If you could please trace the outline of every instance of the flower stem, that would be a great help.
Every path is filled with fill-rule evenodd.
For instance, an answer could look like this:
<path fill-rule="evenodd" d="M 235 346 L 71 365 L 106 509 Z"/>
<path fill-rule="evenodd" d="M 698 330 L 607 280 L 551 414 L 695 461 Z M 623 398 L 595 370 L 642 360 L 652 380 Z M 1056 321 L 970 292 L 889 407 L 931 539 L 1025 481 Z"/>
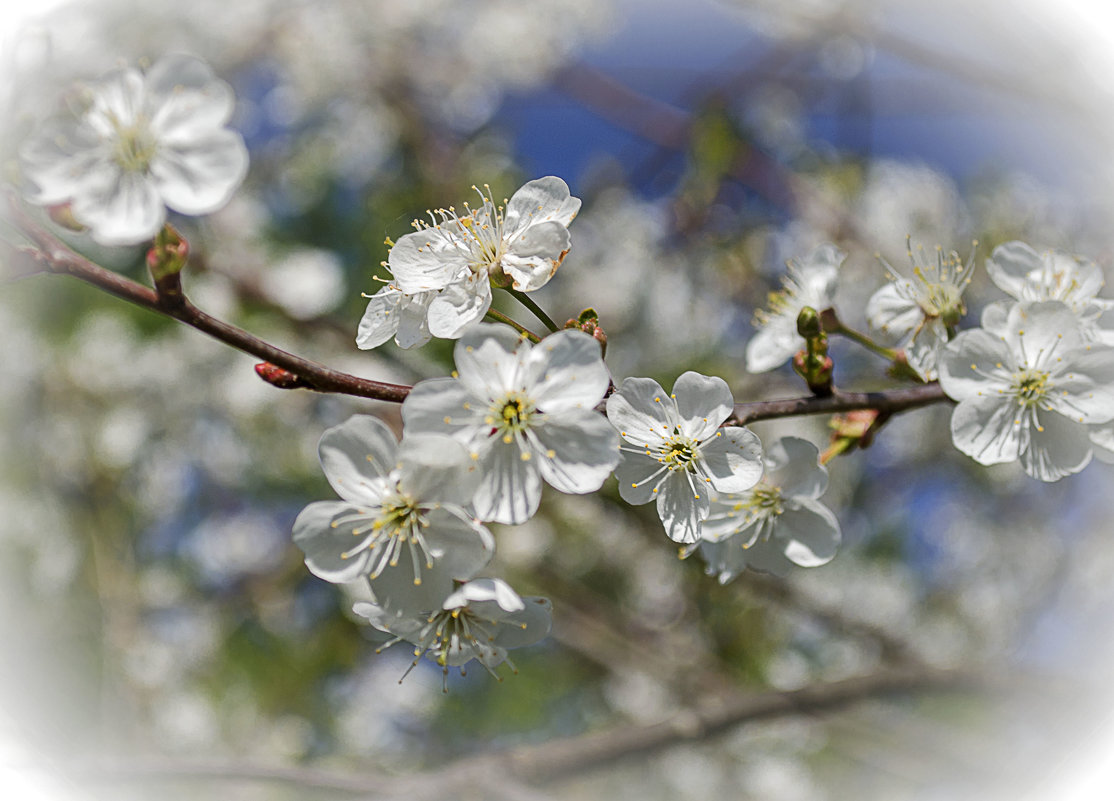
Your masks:
<path fill-rule="evenodd" d="M 510 326 L 532 342 L 536 343 L 540 342 L 541 338 L 512 319 L 508 316 L 494 309 L 490 309 L 485 313 L 485 317 L 490 319 Z"/>
<path fill-rule="evenodd" d="M 506 286 L 506 291 L 512 295 L 552 332 L 558 332 L 559 328 L 543 309 L 524 292 Z"/>

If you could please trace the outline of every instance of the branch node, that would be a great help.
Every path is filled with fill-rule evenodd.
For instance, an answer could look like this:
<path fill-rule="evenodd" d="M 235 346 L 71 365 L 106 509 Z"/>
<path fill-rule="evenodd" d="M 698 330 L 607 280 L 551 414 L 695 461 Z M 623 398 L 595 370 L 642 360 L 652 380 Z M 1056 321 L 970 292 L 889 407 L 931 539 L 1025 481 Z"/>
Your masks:
<path fill-rule="evenodd" d="M 287 389 L 310 388 L 311 384 L 303 378 L 292 372 L 268 362 L 263 362 L 255 365 L 254 370 L 262 380 L 280 389 Z"/>

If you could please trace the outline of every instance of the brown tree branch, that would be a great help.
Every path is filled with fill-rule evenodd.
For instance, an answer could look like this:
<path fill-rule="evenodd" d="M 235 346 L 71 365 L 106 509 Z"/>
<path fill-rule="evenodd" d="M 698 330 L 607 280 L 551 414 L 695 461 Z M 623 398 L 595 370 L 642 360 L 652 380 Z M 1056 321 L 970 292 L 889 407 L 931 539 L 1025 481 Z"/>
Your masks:
<path fill-rule="evenodd" d="M 276 782 L 307 788 L 357 794 L 367 799 L 440 798 L 445 787 L 487 789 L 504 782 L 518 798 L 533 797 L 519 782 L 542 785 L 631 758 L 645 758 L 669 747 L 715 737 L 747 722 L 799 715 L 813 715 L 838 710 L 866 700 L 933 692 L 975 692 L 994 689 L 997 684 L 985 675 L 960 670 L 920 668 L 882 671 L 871 675 L 819 684 L 792 691 L 719 694 L 698 707 L 685 710 L 664 721 L 649 725 L 629 725 L 480 756 L 468 756 L 430 773 L 407 776 L 334 772 L 308 766 L 255 764 L 247 761 L 191 760 L 134 757 L 122 762 L 71 763 L 62 774 L 86 783 L 174 780 Z"/>
<path fill-rule="evenodd" d="M 402 402 L 411 390 L 409 386 L 380 382 L 351 375 L 287 352 L 242 329 L 213 317 L 194 306 L 183 293 L 164 294 L 96 264 L 75 252 L 35 221 L 13 200 L 10 205 L 16 222 L 35 244 L 37 249 L 23 251 L 20 257 L 32 260 L 47 272 L 68 275 L 136 305 L 172 318 L 232 347 L 261 359 L 279 371 L 261 365 L 257 370 L 261 378 L 282 389 L 305 388 L 320 392 L 335 393 L 390 402 Z M 727 423 L 739 425 L 773 418 L 873 409 L 889 414 L 947 400 L 937 383 L 912 388 L 863 393 L 836 391 L 829 397 L 810 396 L 789 399 L 738 403 Z"/>

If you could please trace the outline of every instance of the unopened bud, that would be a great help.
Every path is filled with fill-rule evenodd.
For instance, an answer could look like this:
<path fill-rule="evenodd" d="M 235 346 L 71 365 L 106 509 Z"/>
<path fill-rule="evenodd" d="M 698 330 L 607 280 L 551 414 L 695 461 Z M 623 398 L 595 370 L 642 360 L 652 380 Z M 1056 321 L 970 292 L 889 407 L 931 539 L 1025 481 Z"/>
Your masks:
<path fill-rule="evenodd" d="M 68 230 L 77 232 L 86 230 L 86 226 L 76 220 L 72 213 L 70 202 L 56 205 L 49 206 L 47 212 L 52 222 Z"/>
<path fill-rule="evenodd" d="M 254 370 L 261 379 L 274 386 L 281 389 L 295 389 L 309 386 L 308 382 L 292 372 L 268 362 L 255 364 Z"/>
<path fill-rule="evenodd" d="M 821 335 L 823 331 L 821 323 L 820 314 L 812 307 L 805 306 L 801 310 L 797 318 L 797 329 L 800 336 L 806 339 L 817 337 Z"/>
<path fill-rule="evenodd" d="M 189 251 L 189 244 L 174 227 L 168 223 L 156 234 L 153 245 L 148 251 L 146 259 L 147 265 L 156 284 L 170 276 L 178 274 L 184 267 L 188 259 Z"/>
<path fill-rule="evenodd" d="M 606 356 L 607 336 L 604 330 L 600 325 L 598 314 L 594 308 L 588 308 L 583 310 L 577 318 L 567 320 L 564 326 L 565 329 L 571 329 L 580 330 L 590 335 L 600 343 L 602 354 Z"/>

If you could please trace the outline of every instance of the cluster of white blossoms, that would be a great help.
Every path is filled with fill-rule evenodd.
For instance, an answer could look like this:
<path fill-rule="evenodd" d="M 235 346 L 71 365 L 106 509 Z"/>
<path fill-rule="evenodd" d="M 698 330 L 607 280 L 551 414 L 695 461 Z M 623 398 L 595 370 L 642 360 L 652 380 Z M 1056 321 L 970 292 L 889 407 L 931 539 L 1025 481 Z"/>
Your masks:
<path fill-rule="evenodd" d="M 132 245 L 152 239 L 164 224 L 167 207 L 188 215 L 209 214 L 223 206 L 245 177 L 249 158 L 241 136 L 226 126 L 235 105 L 230 87 L 216 78 L 208 66 L 192 56 L 174 55 L 162 58 L 144 73 L 134 68 L 119 68 L 96 82 L 80 88 L 65 112 L 43 124 L 19 151 L 29 199 L 43 205 L 68 204 L 74 220 L 89 228 L 93 239 L 104 245 Z"/>
<path fill-rule="evenodd" d="M 589 308 L 562 331 L 524 294 L 546 285 L 572 245 L 568 227 L 582 205 L 559 177 L 530 180 L 501 205 L 486 184 L 477 207 L 439 209 L 391 246 L 387 262 L 393 279 L 370 299 L 356 342 L 365 349 L 391 340 L 408 349 L 436 337 L 455 339 L 453 375 L 416 383 L 402 404 L 402 441 L 378 418 L 358 415 L 324 432 L 319 445 L 320 465 L 340 500 L 313 501 L 297 516 L 292 533 L 310 571 L 330 583 L 361 582 L 371 597 L 353 611 L 396 641 L 412 643 L 416 666 L 425 655 L 447 671 L 475 660 L 494 674 L 511 649 L 536 642 L 550 631 L 550 605 L 543 598 L 522 598 L 502 579 L 482 576 L 492 562 L 497 542 L 486 524 L 520 525 L 538 512 L 545 483 L 565 494 L 595 493 L 615 473 L 620 497 L 635 506 L 653 501 L 666 533 L 685 557 L 699 550 L 709 573 L 725 584 L 747 568 L 778 574 L 831 561 L 842 538 L 837 518 L 819 500 L 828 485 L 825 462 L 840 451 L 838 434 L 823 458 L 814 443 L 784 436 L 764 451 L 757 435 L 732 421 L 737 408 L 726 380 L 690 371 L 679 376 L 669 394 L 652 378 L 628 377 L 616 389 L 604 360 L 597 314 Z M 935 260 L 910 247 L 911 279 L 886 264 L 891 281 L 871 296 L 865 311 L 870 325 L 897 342 L 893 351 L 842 325 L 832 308 L 843 251 L 824 243 L 790 269 L 745 351 L 748 370 L 770 371 L 791 358 L 815 394 L 834 395 L 826 334 L 844 334 L 926 382 L 935 379 L 956 403 L 950 425 L 955 446 L 982 464 L 1018 461 L 1028 474 L 1048 482 L 1081 470 L 1094 455 L 1114 462 L 1114 324 L 1106 318 L 1114 302 L 1099 297 L 1103 273 L 1094 263 L 1057 252 L 1038 253 L 1022 242 L 997 247 L 986 265 L 990 279 L 1012 298 L 985 307 L 979 328 L 959 331 L 975 261 L 938 249 Z M 69 205 L 73 216 L 102 244 L 133 244 L 156 236 L 169 208 L 194 215 L 219 208 L 243 178 L 248 158 L 241 137 L 226 127 L 233 105 L 230 89 L 196 58 L 172 55 L 145 72 L 122 68 L 82 91 L 77 112 L 46 124 L 20 151 L 32 202 Z M 519 325 L 489 324 L 493 287 L 511 291 L 553 331 L 542 339 Z M 863 445 L 874 432 L 866 427 L 849 438 Z"/>
<path fill-rule="evenodd" d="M 1114 332 L 1100 319 L 1112 302 L 1096 297 L 1103 284 L 1101 271 L 1093 263 L 1054 251 L 1040 255 L 1022 242 L 1010 242 L 996 248 L 986 266 L 993 282 L 1017 300 L 995 302 L 984 308 L 980 328 L 960 333 L 944 348 L 939 362 L 940 384 L 948 395 L 959 403 L 952 416 L 951 429 L 955 446 L 983 465 L 1019 461 L 1026 474 L 1048 482 L 1082 470 L 1095 454 L 1109 460 L 1114 437 Z"/>
<path fill-rule="evenodd" d="M 533 292 L 548 283 L 570 248 L 569 225 L 580 209 L 581 200 L 571 196 L 568 186 L 560 177 L 548 176 L 525 183 L 504 205 L 497 204 L 489 186 L 479 191 L 481 203 L 475 209 L 466 202 L 461 213 L 454 206 L 429 212 L 430 222 L 414 220 L 415 231 L 400 238 L 391 248 L 386 265 L 393 275 L 392 281 L 371 297 L 358 331 L 357 344 L 362 349 L 375 348 L 393 337 L 400 347 L 420 346 L 433 337 L 455 339 L 487 313 L 492 303 L 492 287 L 508 287 L 521 292 Z"/>

